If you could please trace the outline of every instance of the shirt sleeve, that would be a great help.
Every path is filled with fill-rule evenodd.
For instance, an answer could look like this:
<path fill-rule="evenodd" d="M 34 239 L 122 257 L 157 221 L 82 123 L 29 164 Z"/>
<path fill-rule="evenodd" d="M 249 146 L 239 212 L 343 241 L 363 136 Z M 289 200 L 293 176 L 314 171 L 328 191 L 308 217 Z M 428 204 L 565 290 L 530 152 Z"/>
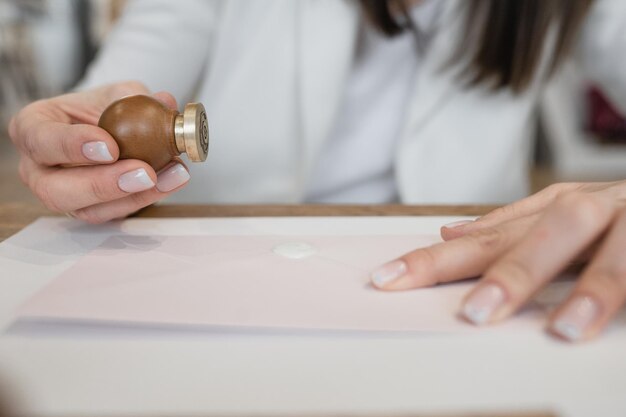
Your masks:
<path fill-rule="evenodd" d="M 127 5 L 119 21 L 109 35 L 95 60 L 89 67 L 85 77 L 79 84 L 78 88 L 83 89 L 120 81 L 135 80 L 143 82 L 152 91 L 169 91 L 181 102 L 187 102 L 195 96 L 197 86 L 200 81 L 208 62 L 220 7 L 218 0 L 130 0 Z"/>
<path fill-rule="evenodd" d="M 626 5 L 624 0 L 596 0 L 593 5 L 583 25 L 577 52 L 583 67 L 583 71 L 594 81 L 599 84 L 614 103 L 623 110 L 626 110 Z"/>

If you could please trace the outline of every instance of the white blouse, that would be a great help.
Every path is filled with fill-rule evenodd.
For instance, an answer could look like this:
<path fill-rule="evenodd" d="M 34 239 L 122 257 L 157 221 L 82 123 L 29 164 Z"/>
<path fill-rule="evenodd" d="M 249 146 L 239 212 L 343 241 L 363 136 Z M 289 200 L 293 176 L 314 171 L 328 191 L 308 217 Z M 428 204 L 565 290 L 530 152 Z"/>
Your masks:
<path fill-rule="evenodd" d="M 308 186 L 305 200 L 316 203 L 342 203 L 346 204 L 387 203 L 398 201 L 398 196 L 394 173 L 394 151 L 401 133 L 416 73 L 419 69 L 419 56 L 416 41 L 412 32 L 408 30 L 396 37 L 387 37 L 364 20 L 360 29 L 360 37 L 353 66 L 346 84 L 338 114 L 331 133 L 320 153 Z M 422 33 L 429 34 L 436 26 L 436 20 L 441 2 L 437 0 L 428 0 L 411 9 L 411 18 Z"/>
<path fill-rule="evenodd" d="M 129 0 L 125 12 L 98 55 L 80 88 L 88 88 L 131 79 L 140 80 L 154 91 L 171 91 L 182 105 L 192 100 L 204 103 L 210 119 L 211 141 L 207 163 L 189 164 L 192 180 L 169 200 L 182 203 L 222 204 L 300 203 L 304 201 L 369 202 L 398 201 L 409 204 L 473 204 L 504 203 L 524 197 L 528 191 L 528 173 L 537 104 L 549 80 L 544 66 L 537 72 L 528 90 L 516 95 L 507 90 L 493 91 L 483 84 L 470 88 L 458 80 L 462 65 L 448 65 L 465 32 L 466 1 L 460 0 L 423 0 L 412 13 L 421 30 L 423 24 L 435 20 L 437 27 L 425 53 L 417 55 L 411 35 L 388 40 L 364 28 L 358 0 L 267 0 L 259 3 L 242 0 L 184 0 L 184 7 L 170 0 Z M 618 52 L 626 49 L 626 13 L 623 0 L 597 0 L 588 14 L 573 52 L 591 80 L 604 87 L 615 101 L 626 107 L 626 55 Z M 438 19 L 428 19 L 428 7 L 443 9 Z M 554 45 L 546 41 L 544 56 L 549 57 Z"/>

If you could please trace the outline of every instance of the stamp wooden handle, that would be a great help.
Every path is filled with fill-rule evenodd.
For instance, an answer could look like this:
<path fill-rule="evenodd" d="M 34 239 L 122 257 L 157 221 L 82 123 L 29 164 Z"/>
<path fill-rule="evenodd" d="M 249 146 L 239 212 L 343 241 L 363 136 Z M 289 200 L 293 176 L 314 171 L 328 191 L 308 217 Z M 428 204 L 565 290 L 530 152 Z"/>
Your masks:
<path fill-rule="evenodd" d="M 176 156 L 186 152 L 192 162 L 203 162 L 207 158 L 209 137 L 206 113 L 203 105 L 199 103 L 188 103 L 183 113 L 170 109 L 154 98 L 143 95 L 127 96 L 113 103 L 101 115 L 98 125 L 112 135 L 120 149 L 120 159 L 137 159 L 145 161 L 157 171 L 163 168 Z"/>

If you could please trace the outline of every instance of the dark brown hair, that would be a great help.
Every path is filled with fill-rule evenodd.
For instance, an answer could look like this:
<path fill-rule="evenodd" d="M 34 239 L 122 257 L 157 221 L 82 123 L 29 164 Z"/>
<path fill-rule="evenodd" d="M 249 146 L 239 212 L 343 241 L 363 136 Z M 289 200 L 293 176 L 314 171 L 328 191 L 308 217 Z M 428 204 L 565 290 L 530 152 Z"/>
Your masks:
<path fill-rule="evenodd" d="M 532 81 L 541 61 L 544 42 L 553 23 L 558 25 L 555 47 L 550 63 L 551 73 L 568 53 L 582 22 L 594 0 L 467 0 L 463 2 L 468 9 L 466 14 L 465 35 L 452 59 L 456 62 L 467 62 L 464 72 L 471 86 L 487 83 L 495 89 L 510 88 L 515 92 L 524 91 Z M 408 15 L 403 0 L 360 0 L 368 16 L 381 31 L 391 37 L 411 28 L 411 24 L 402 23 Z M 401 20 L 395 11 L 402 11 Z"/>

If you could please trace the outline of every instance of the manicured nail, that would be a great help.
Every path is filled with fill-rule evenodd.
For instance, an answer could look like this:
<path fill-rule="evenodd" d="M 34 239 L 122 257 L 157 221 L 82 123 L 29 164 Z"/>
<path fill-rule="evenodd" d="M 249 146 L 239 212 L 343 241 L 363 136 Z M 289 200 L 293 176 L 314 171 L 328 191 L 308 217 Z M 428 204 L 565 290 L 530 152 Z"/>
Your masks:
<path fill-rule="evenodd" d="M 474 220 L 460 220 L 462 221 L 458 221 L 447 224 L 443 226 L 443 227 L 451 229 L 454 228 L 469 224 L 474 222 Z"/>
<path fill-rule="evenodd" d="M 387 284 L 401 277 L 407 273 L 407 266 L 405 262 L 400 260 L 395 260 L 384 265 L 377 269 L 371 273 L 371 280 L 374 285 L 379 288 L 383 288 Z"/>
<path fill-rule="evenodd" d="M 598 316 L 599 310 L 599 306 L 595 300 L 588 296 L 580 296 L 575 298 L 567 305 L 554 322 L 552 326 L 553 331 L 564 338 L 570 341 L 578 341 L 584 336 L 589 326 L 595 321 Z"/>
<path fill-rule="evenodd" d="M 102 141 L 97 141 L 93 142 L 88 142 L 82 145 L 82 152 L 84 156 L 88 159 L 92 161 L 99 162 L 108 162 L 113 161 L 113 158 L 107 147 L 106 143 Z"/>
<path fill-rule="evenodd" d="M 179 187 L 189 181 L 190 177 L 189 173 L 183 165 L 178 163 L 170 167 L 159 173 L 157 177 L 157 189 L 161 192 L 168 192 L 174 189 Z"/>
<path fill-rule="evenodd" d="M 462 315 L 471 322 L 477 325 L 481 325 L 487 323 L 491 318 L 494 312 L 502 305 L 505 300 L 505 295 L 503 290 L 498 285 L 492 284 L 487 284 L 480 288 L 471 295 L 462 308 Z"/>
<path fill-rule="evenodd" d="M 145 169 L 141 168 L 121 175 L 118 180 L 118 184 L 119 188 L 126 192 L 131 193 L 147 190 L 154 187 L 155 185 L 153 181 L 147 173 Z"/>

